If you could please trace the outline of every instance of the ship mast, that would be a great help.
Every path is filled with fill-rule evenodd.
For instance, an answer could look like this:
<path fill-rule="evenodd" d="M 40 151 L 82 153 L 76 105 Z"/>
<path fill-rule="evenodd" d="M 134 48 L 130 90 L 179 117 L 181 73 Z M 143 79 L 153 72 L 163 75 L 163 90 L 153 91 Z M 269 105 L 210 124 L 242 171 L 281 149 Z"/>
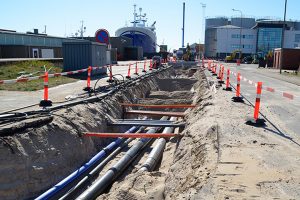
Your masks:
<path fill-rule="evenodd" d="M 134 4 L 134 14 L 133 12 L 134 17 L 134 21 L 133 22 L 135 28 L 136 26 L 136 15 L 137 17 L 136 8 L 136 4 Z"/>

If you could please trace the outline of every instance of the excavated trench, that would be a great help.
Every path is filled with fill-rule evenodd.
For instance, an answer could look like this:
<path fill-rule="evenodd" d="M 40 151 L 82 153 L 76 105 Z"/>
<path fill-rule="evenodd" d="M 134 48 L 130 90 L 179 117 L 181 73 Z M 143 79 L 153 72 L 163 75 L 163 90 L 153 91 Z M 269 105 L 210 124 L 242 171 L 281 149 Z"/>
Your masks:
<path fill-rule="evenodd" d="M 28 121 L 47 119 L 43 124 L 19 122 L 0 129 L 11 129 L 10 134 L 2 137 L 2 142 L 0 146 L 0 174 L 0 199 L 30 199 L 36 197 L 60 181 L 89 160 L 94 155 L 114 139 L 89 138 L 80 135 L 85 132 L 125 132 L 129 127 L 113 127 L 106 125 L 109 120 L 122 118 L 124 110 L 120 104 L 124 102 L 144 104 L 195 104 L 200 106 L 191 112 L 191 109 L 156 109 L 160 111 L 186 111 L 187 128 L 196 115 L 199 119 L 199 111 L 208 105 L 210 95 L 208 91 L 204 73 L 193 68 L 169 68 L 153 76 L 143 79 L 126 88 L 122 88 L 116 93 L 97 102 L 81 104 L 64 108 L 54 112 L 52 116 L 37 117 Z M 173 198 L 169 194 L 175 187 L 170 189 L 172 180 L 177 181 L 170 172 L 179 166 L 174 167 L 174 163 L 182 158 L 182 142 L 186 139 L 178 138 L 173 138 L 168 141 L 162 158 L 153 172 L 142 174 L 136 173 L 155 144 L 155 140 L 147 147 L 143 151 L 118 179 L 106 193 L 101 195 L 98 199 L 131 199 L 152 198 L 157 199 L 169 197 Z M 133 144 L 130 144 L 114 159 L 105 166 L 99 176 L 105 172 Z M 185 135 L 187 130 L 182 132 L 177 128 L 174 133 Z M 15 126 L 25 126 L 20 129 L 14 129 Z M 159 117 L 152 117 L 152 119 L 159 119 Z M 186 166 L 181 166 L 183 171 Z M 145 110 L 145 108 L 134 108 Z"/>

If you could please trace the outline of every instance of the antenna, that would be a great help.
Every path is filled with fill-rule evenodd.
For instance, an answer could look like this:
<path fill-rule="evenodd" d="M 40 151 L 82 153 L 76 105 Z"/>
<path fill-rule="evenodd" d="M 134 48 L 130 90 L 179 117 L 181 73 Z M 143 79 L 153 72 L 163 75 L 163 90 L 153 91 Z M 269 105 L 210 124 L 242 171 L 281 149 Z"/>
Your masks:
<path fill-rule="evenodd" d="M 79 32 L 81 38 L 83 39 L 83 33 L 87 32 L 86 31 L 86 27 L 83 26 L 84 21 L 82 19 L 81 24 L 80 31 L 79 29 L 77 35 L 75 34 L 77 36 Z"/>
<path fill-rule="evenodd" d="M 136 10 L 136 4 L 132 5 L 134 6 L 134 14 L 133 12 L 134 17 L 134 21 L 133 22 L 135 28 L 136 26 L 136 19 L 137 15 Z"/>

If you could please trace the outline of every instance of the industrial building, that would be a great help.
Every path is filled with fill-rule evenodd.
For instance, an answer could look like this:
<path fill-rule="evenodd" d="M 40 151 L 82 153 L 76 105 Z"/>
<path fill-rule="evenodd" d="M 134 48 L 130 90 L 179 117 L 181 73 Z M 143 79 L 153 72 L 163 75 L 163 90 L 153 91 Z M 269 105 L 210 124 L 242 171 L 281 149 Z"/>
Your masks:
<path fill-rule="evenodd" d="M 283 21 L 278 20 L 262 19 L 234 17 L 230 19 L 226 17 L 219 17 L 215 18 L 206 18 L 205 35 L 205 56 L 208 57 L 224 58 L 232 53 L 233 51 L 241 49 L 244 57 L 245 56 L 258 53 L 266 54 L 270 51 L 272 51 L 276 48 L 281 48 L 282 31 Z M 300 47 L 300 22 L 292 21 L 288 21 L 286 24 L 286 28 L 284 34 L 284 48 L 295 48 Z"/>
<path fill-rule="evenodd" d="M 8 30 L 0 29 L 0 58 L 62 58 L 62 43 L 69 41 L 75 41 L 78 39 L 71 38 L 67 38 L 50 36 L 46 34 L 42 34 L 38 32 L 38 29 L 34 29 L 34 32 L 21 33 L 12 30 Z"/>

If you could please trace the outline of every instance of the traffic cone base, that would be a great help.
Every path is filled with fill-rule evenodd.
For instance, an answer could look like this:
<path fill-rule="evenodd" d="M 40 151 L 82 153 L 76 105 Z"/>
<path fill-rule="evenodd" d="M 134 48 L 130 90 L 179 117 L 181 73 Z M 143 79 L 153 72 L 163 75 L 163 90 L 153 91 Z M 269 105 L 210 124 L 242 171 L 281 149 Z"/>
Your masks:
<path fill-rule="evenodd" d="M 239 96 L 238 97 L 236 96 L 231 98 L 233 99 L 232 100 L 233 102 L 244 103 L 243 97 Z"/>
<path fill-rule="evenodd" d="M 228 91 L 232 91 L 232 88 L 230 87 L 225 87 L 227 88 L 223 88 L 223 90 Z"/>
<path fill-rule="evenodd" d="M 246 119 L 246 123 L 244 123 L 251 126 L 260 127 L 264 127 L 266 126 L 265 122 L 267 121 L 264 119 L 259 118 L 255 120 L 253 117 L 249 117 Z"/>
<path fill-rule="evenodd" d="M 43 108 L 47 107 L 51 107 L 52 105 L 52 101 L 48 99 L 49 100 L 41 100 L 39 104 L 40 107 L 45 107 Z"/>
<path fill-rule="evenodd" d="M 82 90 L 85 91 L 91 92 L 90 91 L 92 90 L 91 87 L 86 87 Z"/>
<path fill-rule="evenodd" d="M 107 82 L 110 83 L 114 82 L 114 80 L 112 79 L 108 79 Z"/>
<path fill-rule="evenodd" d="M 146 73 L 146 70 L 142 70 L 143 73 Z"/>
<path fill-rule="evenodd" d="M 221 80 L 218 81 L 219 85 L 221 85 L 225 83 L 225 82 Z"/>

